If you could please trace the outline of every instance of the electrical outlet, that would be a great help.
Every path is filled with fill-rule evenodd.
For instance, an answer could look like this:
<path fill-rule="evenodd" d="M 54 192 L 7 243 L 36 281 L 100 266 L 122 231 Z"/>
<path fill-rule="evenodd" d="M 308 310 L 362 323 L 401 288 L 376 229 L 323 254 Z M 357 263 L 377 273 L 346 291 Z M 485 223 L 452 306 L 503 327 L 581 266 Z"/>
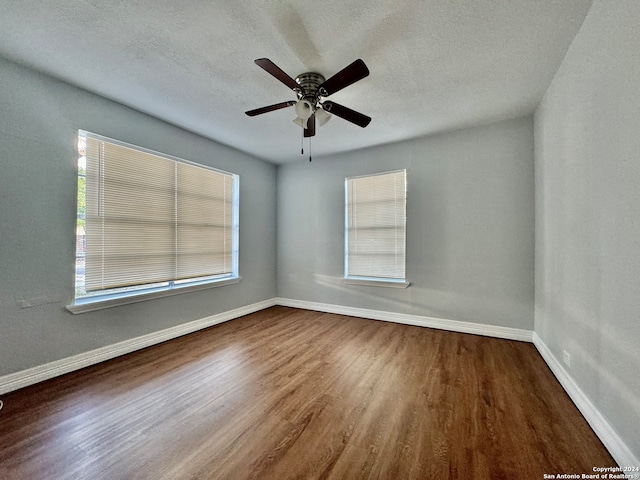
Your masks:
<path fill-rule="evenodd" d="M 569 368 L 571 368 L 571 357 L 570 353 L 565 350 L 564 352 L 563 350 L 563 361 L 565 365 Z"/>

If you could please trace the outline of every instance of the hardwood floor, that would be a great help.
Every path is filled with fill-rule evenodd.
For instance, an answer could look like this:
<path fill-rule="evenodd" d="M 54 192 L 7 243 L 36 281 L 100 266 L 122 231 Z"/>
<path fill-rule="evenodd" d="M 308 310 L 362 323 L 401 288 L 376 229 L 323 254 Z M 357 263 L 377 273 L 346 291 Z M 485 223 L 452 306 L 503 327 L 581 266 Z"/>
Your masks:
<path fill-rule="evenodd" d="M 275 307 L 2 396 L 4 407 L 0 412 L 0 478 L 8 480 L 71 479 L 394 479 L 542 479 L 544 474 L 592 474 L 592 467 L 616 465 L 531 344 L 280 307 Z"/>

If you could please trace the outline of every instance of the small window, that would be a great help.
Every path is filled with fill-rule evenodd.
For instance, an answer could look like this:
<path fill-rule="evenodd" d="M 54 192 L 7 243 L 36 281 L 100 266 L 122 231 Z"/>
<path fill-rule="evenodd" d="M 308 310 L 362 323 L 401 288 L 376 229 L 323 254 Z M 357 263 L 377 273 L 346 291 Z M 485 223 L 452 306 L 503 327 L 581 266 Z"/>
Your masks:
<path fill-rule="evenodd" d="M 349 283 L 376 283 L 402 287 L 409 286 L 405 279 L 406 211 L 406 170 L 346 178 L 346 196 L 345 277 Z"/>
<path fill-rule="evenodd" d="M 76 249 L 75 305 L 177 289 L 238 278 L 238 176 L 86 132 L 78 131 L 78 211 Z"/>

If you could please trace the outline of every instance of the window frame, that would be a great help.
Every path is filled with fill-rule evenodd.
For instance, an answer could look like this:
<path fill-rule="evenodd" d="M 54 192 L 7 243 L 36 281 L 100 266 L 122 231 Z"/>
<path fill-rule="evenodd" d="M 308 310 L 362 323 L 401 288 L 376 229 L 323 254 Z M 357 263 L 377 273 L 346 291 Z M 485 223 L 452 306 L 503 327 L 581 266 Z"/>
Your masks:
<path fill-rule="evenodd" d="M 79 163 L 81 156 L 78 150 L 80 137 L 90 137 L 96 140 L 110 143 L 169 160 L 200 168 L 231 177 L 232 186 L 231 205 L 232 218 L 231 223 L 231 273 L 216 276 L 212 275 L 205 277 L 194 277 L 190 279 L 165 281 L 162 286 L 155 283 L 149 283 L 138 286 L 126 291 L 108 291 L 118 289 L 107 289 L 95 294 L 83 296 L 77 296 L 78 275 L 77 266 L 74 272 L 74 289 L 73 302 L 65 308 L 75 314 L 179 294 L 239 283 L 241 279 L 239 271 L 239 175 L 213 167 L 135 145 L 84 130 L 78 128 L 76 138 L 76 152 L 78 156 L 76 179 L 81 176 Z M 76 253 L 75 262 L 78 262 L 79 237 L 78 226 L 79 212 L 76 206 Z M 78 200 L 79 184 L 76 188 L 76 201 Z"/>
<path fill-rule="evenodd" d="M 407 169 L 399 169 L 397 170 L 387 171 L 348 177 L 345 178 L 345 214 L 344 219 L 345 223 L 344 250 L 344 272 L 343 283 L 349 285 L 358 285 L 384 287 L 404 289 L 410 286 L 411 282 L 407 280 L 406 275 L 406 211 L 406 205 L 408 194 Z M 355 275 L 349 275 L 349 181 L 361 178 L 368 178 L 385 175 L 395 174 L 403 171 L 405 180 L 404 205 L 404 236 L 405 240 L 404 247 L 404 252 L 405 262 L 404 269 L 405 277 L 401 278 Z"/>

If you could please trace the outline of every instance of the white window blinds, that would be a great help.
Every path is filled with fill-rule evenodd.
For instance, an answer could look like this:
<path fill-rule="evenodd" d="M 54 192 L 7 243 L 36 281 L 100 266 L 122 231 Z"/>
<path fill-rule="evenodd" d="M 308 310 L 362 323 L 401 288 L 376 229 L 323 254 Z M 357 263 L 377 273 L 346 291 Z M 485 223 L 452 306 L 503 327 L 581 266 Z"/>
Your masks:
<path fill-rule="evenodd" d="M 345 277 L 350 278 L 366 278 L 388 280 L 405 280 L 406 186 L 406 170 L 366 176 L 346 178 L 346 236 Z"/>
<path fill-rule="evenodd" d="M 114 143 L 103 138 L 86 133 L 86 257 L 85 288 L 88 292 L 214 276 L 231 276 L 234 272 L 234 186 L 238 184 L 234 175 L 208 169 L 130 146 Z"/>

